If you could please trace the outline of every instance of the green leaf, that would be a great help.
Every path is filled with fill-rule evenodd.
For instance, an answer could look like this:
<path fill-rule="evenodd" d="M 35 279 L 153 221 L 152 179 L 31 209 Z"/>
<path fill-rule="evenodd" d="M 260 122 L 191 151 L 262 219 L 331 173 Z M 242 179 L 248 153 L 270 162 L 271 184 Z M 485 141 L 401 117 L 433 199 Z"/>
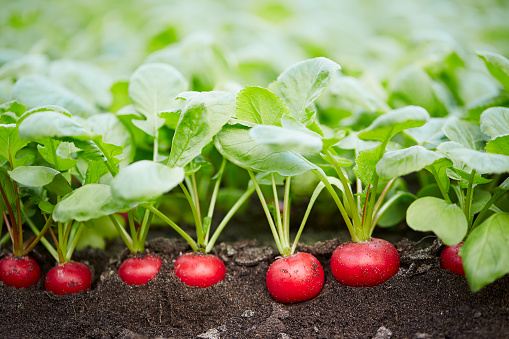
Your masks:
<path fill-rule="evenodd" d="M 409 207 L 407 211 L 407 223 L 410 228 L 417 231 L 432 231 L 447 245 L 456 245 L 463 239 L 467 232 L 468 224 L 462 209 L 455 204 L 450 204 L 443 200 L 433 197 L 425 197 L 415 200 Z"/>
<path fill-rule="evenodd" d="M 480 117 L 480 127 L 481 131 L 492 138 L 500 136 L 509 134 L 509 108 L 503 107 L 491 107 L 483 112 Z"/>
<path fill-rule="evenodd" d="M 300 62 L 292 66 L 279 75 L 276 81 L 269 86 L 269 89 L 281 98 L 288 106 L 292 116 L 305 125 L 309 122 L 309 115 L 306 110 L 321 94 L 325 89 L 331 80 L 336 74 L 340 68 L 338 64 L 324 57 L 320 57 Z"/>
<path fill-rule="evenodd" d="M 112 214 L 133 207 L 131 204 L 113 198 L 110 186 L 99 184 L 90 184 L 79 187 L 56 205 L 54 210 L 53 217 L 55 221 L 62 222 L 66 222 L 72 220 L 80 221 L 85 221 Z"/>
<path fill-rule="evenodd" d="M 224 126 L 220 133 L 218 133 L 214 140 L 217 149 L 222 155 L 236 165 L 249 170 L 260 172 L 274 172 L 284 176 L 294 176 L 304 173 L 317 167 L 293 152 L 274 152 L 266 145 L 260 144 L 250 137 L 249 132 L 249 127 L 240 124 L 230 125 L 229 124 Z"/>
<path fill-rule="evenodd" d="M 264 88 L 258 87 L 246 87 L 238 93 L 236 101 L 236 117 L 239 119 L 259 124 L 281 126 L 281 116 L 290 114 L 290 111 L 287 105 L 278 97 L 275 94 Z"/>
<path fill-rule="evenodd" d="M 134 202 L 144 202 L 155 198 L 169 191 L 183 181 L 185 174 L 183 168 L 179 167 L 170 167 L 154 162 L 146 160 L 142 160 L 134 163 L 124 168 L 114 177 L 110 183 L 112 190 L 113 196 L 123 201 Z"/>
<path fill-rule="evenodd" d="M 484 148 L 486 141 L 490 139 L 482 132 L 478 124 L 471 122 L 462 120 L 452 117 L 447 122 L 443 127 L 443 131 L 448 138 L 452 141 L 456 142 L 462 145 L 467 148 L 475 150 L 480 150 Z"/>
<path fill-rule="evenodd" d="M 487 191 L 476 189 L 473 193 L 473 197 L 471 209 L 472 214 L 474 215 L 480 212 L 482 209 L 490 199 L 491 198 L 491 194 Z"/>
<path fill-rule="evenodd" d="M 385 153 L 378 163 L 376 165 L 377 174 L 382 178 L 386 179 L 390 179 L 419 171 L 425 167 L 430 165 L 442 158 L 446 158 L 443 155 L 429 150 L 421 146 L 412 146 L 408 148 Z"/>
<path fill-rule="evenodd" d="M 72 191 L 72 189 L 69 183 L 65 177 L 61 174 L 57 174 L 51 182 L 45 186 L 47 190 L 54 193 L 59 196 L 64 196 Z"/>
<path fill-rule="evenodd" d="M 499 54 L 494 53 L 485 51 L 478 51 L 477 54 L 479 57 L 483 59 L 490 73 L 498 80 L 499 80 L 506 89 L 509 90 L 509 60 L 503 56 Z"/>
<path fill-rule="evenodd" d="M 35 112 L 27 117 L 18 125 L 20 139 L 37 140 L 48 138 L 57 138 L 72 137 L 73 139 L 84 140 L 90 140 L 93 136 L 92 132 L 84 128 L 80 123 L 64 114 L 59 113 L 52 111 Z"/>
<path fill-rule="evenodd" d="M 9 162 L 12 161 L 12 166 L 15 167 L 18 165 L 16 156 L 17 152 L 27 145 L 28 141 L 20 139 L 18 133 L 19 133 L 18 129 L 15 124 L 10 124 L 6 125 L 2 124 L 0 127 L 0 158 L 2 158 Z"/>
<path fill-rule="evenodd" d="M 499 136 L 494 138 L 487 143 L 485 148 L 487 152 L 492 153 L 505 155 L 509 155 L 509 134 L 507 135 Z"/>
<path fill-rule="evenodd" d="M 14 100 L 3 103 L 3 104 L 0 105 L 0 114 L 9 113 L 14 113 L 15 117 L 20 117 L 26 111 L 26 107 L 22 104 Z"/>
<path fill-rule="evenodd" d="M 472 231 L 470 235 L 462 246 L 459 253 L 462 258 L 467 280 L 471 288 L 474 292 L 491 283 L 509 272 L 509 213 L 496 213 L 490 217 Z"/>
<path fill-rule="evenodd" d="M 439 183 L 445 190 L 445 192 L 449 192 L 450 184 L 450 180 L 447 174 L 447 169 L 453 166 L 453 162 L 446 158 L 442 158 L 429 165 L 425 167 L 428 171 L 432 173 L 437 173 L 435 178 Z"/>
<path fill-rule="evenodd" d="M 13 185 L 10 177 L 6 169 L 0 166 L 0 184 L 6 195 L 8 201 L 11 205 L 15 203 L 16 198 L 16 194 L 15 194 Z M 0 207 L 5 206 L 4 202 L 3 197 L 0 197 Z"/>
<path fill-rule="evenodd" d="M 104 161 L 102 160 L 91 160 L 88 162 L 88 166 L 86 171 L 85 180 L 85 184 L 99 183 L 100 178 L 104 176 L 105 174 L 109 173 L 109 171 Z"/>
<path fill-rule="evenodd" d="M 405 134 L 411 136 L 419 145 L 424 146 L 428 148 L 438 146 L 442 142 L 445 137 L 444 133 L 442 132 L 442 128 L 445 123 L 445 118 L 432 118 L 427 122 L 423 126 L 419 127 L 412 128 L 405 130 Z"/>
<path fill-rule="evenodd" d="M 11 171 L 8 172 L 11 178 L 22 185 L 34 187 L 39 187 L 44 186 L 52 182 L 55 176 L 61 173 L 54 169 L 48 167 L 42 166 L 20 166 Z"/>
<path fill-rule="evenodd" d="M 416 200 L 416 196 L 407 192 L 398 192 L 388 199 L 383 205 L 380 210 L 381 215 L 377 222 L 377 226 L 384 227 L 390 227 L 398 224 L 405 219 L 406 212 L 411 203 Z"/>
<path fill-rule="evenodd" d="M 383 142 L 389 140 L 398 133 L 406 129 L 423 126 L 429 119 L 429 113 L 424 108 L 416 106 L 407 106 L 402 108 L 396 109 L 382 115 L 375 119 L 371 125 L 358 133 L 358 137 L 363 140 L 375 140 Z"/>
<path fill-rule="evenodd" d="M 37 145 L 37 149 L 44 160 L 53 165 L 56 170 L 61 171 L 65 171 L 75 166 L 76 160 L 71 156 L 79 150 L 72 143 L 64 142 L 58 140 L 47 138 L 48 139 L 39 140 L 40 145 Z"/>
<path fill-rule="evenodd" d="M 230 93 L 214 91 L 212 92 L 205 92 L 190 98 L 183 110 L 172 141 L 171 151 L 168 162 L 168 165 L 172 167 L 178 166 L 183 167 L 189 163 L 193 158 L 199 155 L 204 147 L 211 142 L 213 138 L 229 120 L 234 115 L 235 105 L 235 99 Z"/>
<path fill-rule="evenodd" d="M 509 156 L 482 152 L 466 148 L 455 142 L 444 142 L 437 149 L 438 152 L 444 154 L 453 161 L 455 168 L 468 172 L 475 170 L 480 174 L 500 174 L 509 172 Z"/>
<path fill-rule="evenodd" d="M 310 154 L 314 153 L 318 153 L 322 150 L 323 144 L 321 138 L 302 132 L 281 127 L 261 125 L 257 125 L 249 131 L 250 136 L 258 143 L 267 146 L 275 152 L 282 152 L 289 151 L 301 154 L 306 153 Z"/>
<path fill-rule="evenodd" d="M 33 75 L 20 78 L 13 87 L 12 98 L 24 104 L 29 109 L 40 106 L 49 105 L 55 105 L 60 106 L 70 111 L 74 115 L 85 117 L 98 113 L 97 109 L 79 96 L 65 88 L 55 84 L 48 79 L 38 75 Z"/>
<path fill-rule="evenodd" d="M 360 152 L 355 161 L 355 165 L 353 170 L 358 179 L 360 179 L 364 185 L 368 185 L 373 183 L 373 176 L 375 173 L 378 160 L 379 162 L 382 145 L 379 145 L 378 147 Z"/>
<path fill-rule="evenodd" d="M 136 110 L 145 116 L 145 120 L 133 120 L 133 124 L 151 136 L 155 136 L 158 129 L 164 124 L 165 120 L 159 117 L 159 112 L 166 112 L 171 110 L 174 104 L 175 97 L 181 92 L 185 91 L 188 87 L 187 81 L 179 71 L 172 66 L 161 63 L 149 63 L 141 66 L 135 71 L 131 77 L 128 90 L 129 96 Z"/>

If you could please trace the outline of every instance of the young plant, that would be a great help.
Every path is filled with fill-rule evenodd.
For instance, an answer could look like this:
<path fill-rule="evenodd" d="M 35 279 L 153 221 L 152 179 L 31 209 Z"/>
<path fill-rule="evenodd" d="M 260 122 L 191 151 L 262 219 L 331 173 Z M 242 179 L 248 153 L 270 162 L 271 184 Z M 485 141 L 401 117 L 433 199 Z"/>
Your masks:
<path fill-rule="evenodd" d="M 139 229 L 147 229 L 147 225 L 152 216 L 156 216 L 169 225 L 187 241 L 195 253 L 182 255 L 175 263 L 175 273 L 185 283 L 192 286 L 208 287 L 222 280 L 225 275 L 226 268 L 220 259 L 209 254 L 223 229 L 235 213 L 255 190 L 249 186 L 212 233 L 211 225 L 226 160 L 223 159 L 215 178 L 214 188 L 208 206 L 207 215 L 203 214 L 197 177 L 204 163 L 199 156 L 234 113 L 234 99 L 231 94 L 224 92 L 183 92 L 175 101 L 175 83 L 171 86 L 168 82 L 178 82 L 176 88 L 182 90 L 182 80 L 175 81 L 175 71 L 171 66 L 155 63 L 141 66 L 132 77 L 129 87 L 129 95 L 135 109 L 144 116 L 146 120 L 132 120 L 132 124 L 153 137 L 153 161 L 145 160 L 136 162 L 120 170 L 110 183 L 114 199 L 144 208 L 144 218 Z M 196 241 L 171 219 L 157 208 L 160 201 L 159 196 L 178 185 L 189 204 L 195 224 Z M 166 124 L 175 130 L 171 143 L 171 153 L 163 157 L 159 149 L 159 128 Z M 139 245 L 144 241 L 146 233 L 139 240 L 133 236 L 132 241 Z M 133 219 L 129 218 L 130 229 L 135 228 Z M 165 161 L 166 166 L 158 162 Z"/>
<path fill-rule="evenodd" d="M 509 152 L 506 145 L 509 134 L 509 109 L 502 107 L 493 107 L 484 111 L 480 117 L 480 125 L 472 122 L 451 118 L 444 124 L 442 131 L 449 140 L 438 145 L 436 152 L 426 151 L 440 159 L 426 168 L 435 178 L 438 195 L 423 196 L 411 204 L 407 212 L 407 223 L 411 228 L 421 231 L 433 231 L 446 245 L 441 256 L 442 266 L 457 274 L 464 273 L 472 290 L 476 291 L 509 272 L 509 265 L 504 258 L 509 258 L 509 230 L 507 222 L 509 215 L 494 204 L 509 190 L 509 178 L 499 184 L 501 177 L 509 172 Z M 422 192 L 430 192 L 429 187 L 424 187 Z M 482 189 L 482 185 L 488 185 L 487 189 Z M 484 175 L 494 175 L 491 179 Z M 464 266 L 462 270 L 460 263 Z"/>
<path fill-rule="evenodd" d="M 15 171 L 34 160 L 30 153 L 22 157 L 17 157 L 18 152 L 25 148 L 28 142 L 19 138 L 16 122 L 21 114 L 25 112 L 25 107 L 15 102 L 9 102 L 0 106 L 0 160 L 3 164 L 0 168 L 0 191 L 1 195 L 0 208 L 2 215 L 2 224 L 5 224 L 7 231 L 7 237 L 2 237 L 4 243 L 10 237 L 14 251 L 0 260 L 0 278 L 6 285 L 18 288 L 36 285 L 41 277 L 41 271 L 38 263 L 32 258 L 27 255 L 36 245 L 50 226 L 51 220 L 47 221 L 40 234 L 24 241 L 22 211 L 24 207 L 22 200 L 22 188 L 15 178 Z"/>

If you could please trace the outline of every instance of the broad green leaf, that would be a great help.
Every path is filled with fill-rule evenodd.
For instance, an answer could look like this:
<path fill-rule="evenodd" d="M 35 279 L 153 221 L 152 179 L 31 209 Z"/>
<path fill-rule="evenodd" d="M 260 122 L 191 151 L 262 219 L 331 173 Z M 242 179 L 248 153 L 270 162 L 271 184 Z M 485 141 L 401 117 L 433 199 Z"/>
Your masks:
<path fill-rule="evenodd" d="M 509 134 L 507 135 L 499 136 L 494 138 L 487 143 L 485 148 L 488 153 L 492 153 L 505 155 L 509 155 Z"/>
<path fill-rule="evenodd" d="M 214 139 L 216 147 L 222 155 L 236 165 L 246 169 L 259 172 L 274 172 L 284 176 L 294 176 L 304 173 L 317 167 L 302 157 L 292 152 L 274 152 L 267 145 L 259 144 L 249 136 L 249 127 L 240 124 L 232 125 L 229 124 L 224 126 Z"/>
<path fill-rule="evenodd" d="M 472 214 L 474 215 L 480 212 L 482 209 L 490 199 L 491 195 L 488 191 L 477 189 L 473 191 L 473 199 L 471 209 Z"/>
<path fill-rule="evenodd" d="M 168 165 L 172 167 L 178 166 L 183 167 L 189 163 L 193 158 L 199 155 L 204 147 L 211 142 L 213 138 L 229 120 L 234 115 L 235 105 L 235 99 L 230 93 L 214 91 L 212 92 L 205 92 L 194 96 L 189 99 L 181 114 L 181 116 L 173 137 L 171 151 L 169 158 Z"/>
<path fill-rule="evenodd" d="M 100 178 L 104 176 L 105 174 L 109 173 L 109 171 L 104 161 L 100 160 L 92 160 L 88 161 L 88 166 L 86 171 L 85 180 L 85 184 L 99 183 Z"/>
<path fill-rule="evenodd" d="M 36 145 L 40 155 L 58 171 L 65 171 L 75 166 L 76 160 L 71 156 L 79 150 L 72 143 L 64 142 L 54 139 L 46 138 L 48 139 L 39 140 L 39 145 Z"/>
<path fill-rule="evenodd" d="M 444 142 L 437 149 L 438 152 L 444 154 L 453 161 L 455 168 L 468 172 L 475 170 L 480 174 L 500 174 L 509 172 L 509 156 L 482 152 L 466 148 L 455 142 Z"/>
<path fill-rule="evenodd" d="M 492 138 L 499 136 L 505 135 L 509 134 L 509 108 L 503 107 L 492 107 L 482 112 L 480 119 L 480 127 L 481 131 Z"/>
<path fill-rule="evenodd" d="M 406 129 L 423 126 L 429 119 L 429 113 L 424 108 L 417 106 L 407 106 L 402 108 L 396 109 L 382 115 L 375 119 L 371 125 L 358 133 L 358 137 L 363 140 L 375 140 L 383 142 L 389 140 L 398 133 Z"/>
<path fill-rule="evenodd" d="M 281 98 L 288 106 L 292 116 L 302 123 L 306 125 L 309 120 L 309 114 L 305 111 L 322 93 L 340 68 L 338 64 L 324 57 L 320 57 L 300 62 L 292 66 L 279 75 L 276 81 L 269 86 L 269 89 Z"/>
<path fill-rule="evenodd" d="M 478 124 L 471 122 L 462 120 L 452 117 L 447 122 L 444 126 L 443 129 L 444 134 L 452 141 L 456 142 L 462 145 L 467 148 L 475 150 L 480 150 L 484 148 L 486 141 L 490 139 L 482 132 Z"/>
<path fill-rule="evenodd" d="M 288 106 L 278 97 L 275 94 L 264 88 L 258 87 L 246 87 L 238 93 L 236 101 L 236 117 L 239 119 L 259 124 L 281 126 L 281 117 L 290 113 Z"/>
<path fill-rule="evenodd" d="M 0 159 L 2 158 L 7 161 L 12 161 L 12 166 L 15 167 L 18 165 L 16 156 L 17 152 L 27 145 L 28 141 L 20 139 L 19 134 L 18 136 L 19 131 L 15 124 L 0 124 Z"/>
<path fill-rule="evenodd" d="M 48 167 L 42 166 L 20 166 L 11 171 L 7 171 L 12 179 L 21 184 L 26 186 L 39 187 L 44 186 L 52 182 L 55 176 L 61 172 L 54 169 Z"/>
<path fill-rule="evenodd" d="M 0 105 L 0 114 L 9 113 L 14 113 L 15 117 L 20 117 L 26 111 L 26 107 L 22 104 L 14 100 L 3 103 L 3 104 Z"/>
<path fill-rule="evenodd" d="M 416 172 L 444 157 L 443 155 L 429 150 L 421 146 L 412 146 L 408 148 L 385 153 L 378 163 L 376 165 L 376 172 L 381 178 L 390 179 Z"/>
<path fill-rule="evenodd" d="M 56 205 L 53 214 L 53 220 L 60 222 L 66 222 L 71 220 L 75 220 L 81 222 L 112 214 L 133 207 L 132 205 L 123 201 L 113 198 L 110 186 L 99 184 L 90 184 L 79 187 L 75 190 Z"/>
<path fill-rule="evenodd" d="M 8 201 L 11 205 L 15 202 L 16 196 L 12 182 L 10 177 L 6 169 L 0 166 L 0 184 L 2 188 L 3 189 Z M 0 207 L 5 207 L 3 196 L 0 196 Z"/>
<path fill-rule="evenodd" d="M 443 132 L 442 133 L 442 128 L 445 122 L 443 118 L 432 118 L 427 122 L 423 126 L 419 127 L 412 128 L 405 130 L 405 133 L 410 136 L 420 145 L 428 148 L 435 147 L 444 141 L 445 136 Z"/>
<path fill-rule="evenodd" d="M 477 53 L 479 57 L 483 59 L 490 73 L 498 80 L 499 80 L 506 89 L 509 90 L 509 60 L 503 56 L 499 54 L 485 51 L 479 51 Z"/>
<path fill-rule="evenodd" d="M 172 66 L 161 63 L 151 63 L 142 65 L 135 71 L 131 77 L 128 90 L 129 96 L 136 110 L 145 116 L 145 120 L 133 120 L 133 124 L 151 136 L 155 136 L 157 131 L 164 123 L 164 119 L 159 117 L 159 113 L 171 110 L 176 96 L 187 89 L 188 85 L 187 81 L 179 71 Z"/>
<path fill-rule="evenodd" d="M 113 196 L 123 201 L 134 202 L 144 202 L 156 198 L 169 191 L 183 181 L 185 174 L 183 168 L 179 167 L 170 167 L 154 162 L 146 160 L 142 160 L 134 163 L 124 168 L 114 177 L 110 183 L 112 190 Z"/>
<path fill-rule="evenodd" d="M 36 140 L 47 138 L 59 138 L 72 137 L 73 139 L 84 140 L 90 140 L 93 136 L 92 132 L 86 129 L 77 121 L 63 114 L 52 111 L 35 112 L 27 117 L 19 124 L 19 135 L 21 139 Z"/>
<path fill-rule="evenodd" d="M 49 184 L 45 185 L 45 188 L 49 191 L 54 193 L 58 196 L 64 196 L 72 191 L 72 189 L 69 183 L 71 178 L 67 179 L 61 174 L 57 174 L 54 178 Z"/>
<path fill-rule="evenodd" d="M 447 168 L 446 171 L 447 175 L 450 179 L 458 181 L 459 186 L 464 189 L 468 187 L 472 174 L 472 170 L 466 171 L 455 168 Z M 472 182 L 473 185 L 486 184 L 492 181 L 491 179 L 485 178 L 480 175 L 476 173 Z"/>
<path fill-rule="evenodd" d="M 406 212 L 411 203 L 416 200 L 416 196 L 407 192 L 398 192 L 391 197 L 383 204 L 379 213 L 381 215 L 377 222 L 377 226 L 384 227 L 390 227 L 398 224 L 402 221 L 405 220 Z"/>
<path fill-rule="evenodd" d="M 472 231 L 470 235 L 462 246 L 459 253 L 462 258 L 467 280 L 472 291 L 477 291 L 508 273 L 509 273 L 509 213 L 496 213 L 490 217 Z"/>
<path fill-rule="evenodd" d="M 455 204 L 450 204 L 442 199 L 431 197 L 425 197 L 416 200 L 408 207 L 406 220 L 409 227 L 417 231 L 432 231 L 447 245 L 456 245 L 463 239 L 467 232 L 468 224 L 462 209 Z"/>
<path fill-rule="evenodd" d="M 49 105 L 55 105 L 60 106 L 70 111 L 73 115 L 85 117 L 98 113 L 97 109 L 82 98 L 69 90 L 65 88 L 55 84 L 46 78 L 38 75 L 24 77 L 17 81 L 13 88 L 12 98 L 24 104 L 29 109 L 40 106 Z"/>
<path fill-rule="evenodd" d="M 348 136 L 338 142 L 335 146 L 336 146 L 342 149 L 352 150 L 356 150 L 359 152 L 370 149 L 374 148 L 380 145 L 380 141 L 373 141 L 367 140 L 369 141 L 361 140 L 358 136 L 358 132 L 350 132 Z"/>
<path fill-rule="evenodd" d="M 302 132 L 281 127 L 262 125 L 258 125 L 250 129 L 249 134 L 256 142 L 267 146 L 275 152 L 282 152 L 289 151 L 301 154 L 304 153 L 318 153 L 322 150 L 323 144 L 321 138 Z"/>

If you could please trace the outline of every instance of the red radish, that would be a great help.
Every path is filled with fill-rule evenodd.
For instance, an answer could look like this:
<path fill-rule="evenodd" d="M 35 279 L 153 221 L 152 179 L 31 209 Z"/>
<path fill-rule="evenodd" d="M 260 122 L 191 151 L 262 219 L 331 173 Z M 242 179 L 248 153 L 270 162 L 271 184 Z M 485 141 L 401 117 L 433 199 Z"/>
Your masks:
<path fill-rule="evenodd" d="M 292 303 L 299 302 L 311 299 L 319 294 L 324 284 L 324 272 L 322 267 L 318 260 L 310 253 L 299 252 L 287 257 L 281 258 L 272 263 L 269 268 L 266 275 L 266 284 L 269 292 L 275 300 L 284 303 Z"/>
<path fill-rule="evenodd" d="M 19 288 L 25 287 L 26 288 L 36 285 L 41 277 L 41 271 L 37 262 L 32 258 L 28 256 L 15 256 L 10 254 L 0 260 L 0 280 L 4 282 L 8 286 Z"/>
<path fill-rule="evenodd" d="M 400 260 L 398 252 L 392 244 L 384 240 L 375 238 L 371 238 L 368 242 L 347 243 L 340 246 L 333 252 L 331 259 L 331 269 L 334 276 L 339 282 L 347 286 L 362 287 L 376 286 L 386 281 L 398 272 L 400 265 Z"/>
<path fill-rule="evenodd" d="M 226 272 L 226 268 L 222 260 L 213 255 L 197 253 L 188 253 L 179 257 L 175 262 L 174 272 L 180 279 L 184 283 L 190 286 L 195 286 L 204 288 L 215 284 L 224 279 Z"/>
<path fill-rule="evenodd" d="M 459 255 L 459 251 L 463 243 L 461 241 L 458 245 L 452 246 L 445 246 L 441 253 L 441 268 L 448 270 L 453 273 L 459 275 L 465 275 L 465 273 L 461 256 Z"/>
<path fill-rule="evenodd" d="M 90 288 L 92 279 L 91 273 L 87 266 L 78 262 L 71 261 L 62 263 L 51 269 L 46 276 L 45 281 L 45 286 L 46 290 L 58 295 L 63 295 L 69 293 L 76 293 L 80 291 L 85 291 Z"/>
<path fill-rule="evenodd" d="M 124 261 L 120 266 L 118 272 L 123 281 L 128 284 L 133 285 L 143 285 L 148 283 L 148 281 L 152 279 L 156 276 L 160 269 L 162 264 L 162 259 L 155 256 L 148 255 L 143 258 L 130 258 Z"/>

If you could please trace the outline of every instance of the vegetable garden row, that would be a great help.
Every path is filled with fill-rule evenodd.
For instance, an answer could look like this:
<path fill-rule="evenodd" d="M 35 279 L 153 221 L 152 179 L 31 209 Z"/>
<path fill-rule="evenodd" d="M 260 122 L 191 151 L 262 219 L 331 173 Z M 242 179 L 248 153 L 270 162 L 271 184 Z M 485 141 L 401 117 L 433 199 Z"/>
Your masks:
<path fill-rule="evenodd" d="M 108 216 L 133 256 L 120 266 L 119 274 L 127 284 L 145 284 L 156 275 L 161 266 L 161 259 L 143 250 L 153 217 L 161 219 L 183 237 L 195 252 L 182 255 L 175 263 L 175 273 L 187 285 L 206 287 L 223 280 L 226 269 L 221 260 L 209 253 L 234 214 L 254 193 L 258 196 L 281 258 L 272 264 L 267 274 L 267 288 L 276 300 L 286 303 L 307 300 L 317 295 L 323 286 L 324 276 L 320 263 L 310 254 L 294 252 L 317 196 L 325 189 L 339 210 L 353 241 L 338 247 L 331 259 L 332 272 L 338 281 L 349 286 L 375 286 L 385 281 L 399 271 L 399 255 L 388 241 L 372 238 L 374 227 L 382 220 L 385 227 L 398 223 L 406 216 L 407 226 L 420 231 L 433 231 L 447 246 L 442 253 L 442 266 L 457 274 L 465 274 L 472 290 L 476 291 L 509 272 L 508 261 L 509 215 L 495 204 L 509 190 L 507 140 L 509 133 L 509 108 L 497 106 L 480 108 L 477 118 L 466 119 L 453 115 L 431 117 L 425 108 L 411 105 L 390 110 L 377 116 L 364 128 L 357 130 L 352 126 L 337 127 L 319 123 L 315 102 L 339 71 L 341 66 L 327 58 L 319 57 L 297 63 L 280 74 L 267 88 L 246 86 L 235 94 L 224 91 L 190 91 L 187 79 L 173 66 L 158 62 L 143 64 L 132 74 L 126 91 L 131 103 L 116 112 L 88 115 L 80 109 L 78 99 L 69 95 L 53 99 L 56 105 L 64 101 L 68 109 L 57 105 L 34 106 L 30 101 L 34 89 L 44 89 L 43 78 L 36 76 L 21 77 L 13 86 L 13 100 L 1 105 L 2 158 L 5 163 L 1 170 L 4 226 L 7 230 L 2 242 L 12 241 L 13 254 L 3 258 L 0 264 L 0 278 L 9 286 L 26 287 L 37 284 L 41 274 L 37 263 L 27 255 L 40 241 L 59 264 L 45 276 L 46 289 L 60 295 L 86 290 L 91 286 L 91 273 L 85 265 L 72 261 L 72 254 L 85 227 L 94 227 L 93 219 Z M 217 226 L 212 224 L 222 177 L 228 162 L 234 164 L 234 172 L 248 171 L 249 179 L 244 190 Z M 316 176 L 318 183 L 310 192 L 308 207 L 293 242 L 290 237 L 290 213 L 293 182 L 309 171 Z M 187 200 L 195 224 L 196 234 L 188 234 L 168 215 L 158 209 L 167 195 L 181 195 Z M 479 53 L 494 76 L 506 86 L 509 82 L 509 61 L 499 54 Z M 406 189 L 403 177 L 417 172 L 423 185 L 416 196 Z M 34 235 L 24 240 L 25 227 Z M 115 214 L 124 214 L 125 222 L 116 218 Z M 146 151 L 139 155 L 134 148 Z"/>
<path fill-rule="evenodd" d="M 239 215 L 261 210 L 279 255 L 267 271 L 266 284 L 271 296 L 280 303 L 295 303 L 317 297 L 325 283 L 324 269 L 314 255 L 296 251 L 302 234 L 314 232 L 312 212 L 326 203 L 338 210 L 341 220 L 327 220 L 348 231 L 352 240 L 339 246 L 330 257 L 330 270 L 336 281 L 347 286 L 372 287 L 391 279 L 400 269 L 399 253 L 389 241 L 372 237 L 376 227 L 388 228 L 403 224 L 414 230 L 435 234 L 443 243 L 441 267 L 465 277 L 474 293 L 509 273 L 509 76 L 507 10 L 502 2 L 443 2 L 430 11 L 428 2 L 403 3 L 389 0 L 379 5 L 370 2 L 284 1 L 191 1 L 179 5 L 169 2 L 134 2 L 120 9 L 115 1 L 93 1 L 72 4 L 19 1 L 7 4 L 1 18 L 0 55 L 0 244 L 13 252 L 0 259 L 0 279 L 6 286 L 34 288 L 42 278 L 46 289 L 58 295 L 89 290 L 100 272 L 91 273 L 88 266 L 72 260 L 74 251 L 85 246 L 104 247 L 110 240 L 120 237 L 131 255 L 120 266 L 117 273 L 127 285 L 145 285 L 158 274 L 164 261 L 144 247 L 152 225 L 162 226 L 184 239 L 193 251 L 180 256 L 171 267 L 183 284 L 205 288 L 223 281 L 228 269 L 214 253 L 223 231 Z M 48 252 L 56 264 L 44 277 L 31 252 L 35 249 Z M 296 201 L 307 203 L 299 221 L 291 211 Z M 238 226 L 234 233 L 244 234 L 245 230 Z"/>

